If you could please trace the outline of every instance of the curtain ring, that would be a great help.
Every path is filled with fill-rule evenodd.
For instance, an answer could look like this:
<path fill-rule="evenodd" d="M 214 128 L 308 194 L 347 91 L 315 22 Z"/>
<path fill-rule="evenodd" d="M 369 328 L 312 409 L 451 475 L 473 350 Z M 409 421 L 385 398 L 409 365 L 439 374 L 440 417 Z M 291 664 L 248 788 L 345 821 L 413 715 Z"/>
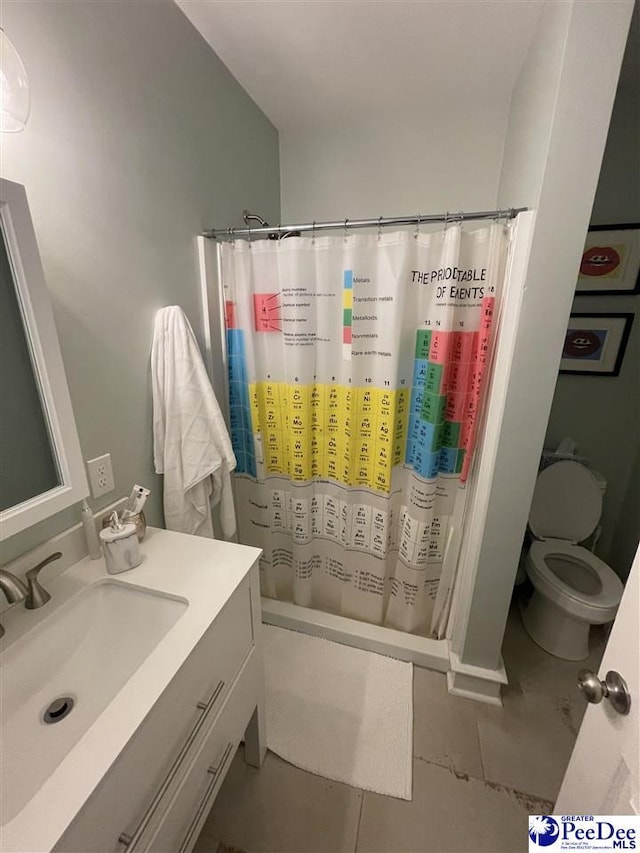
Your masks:
<path fill-rule="evenodd" d="M 347 230 L 348 218 L 346 218 L 344 222 L 344 238 L 346 241 L 347 237 Z"/>
<path fill-rule="evenodd" d="M 462 228 L 462 227 L 464 220 L 464 212 L 462 211 L 461 210 L 458 214 L 460 227 Z"/>
<path fill-rule="evenodd" d="M 380 240 L 382 235 L 382 216 L 380 216 L 378 220 L 378 235 L 377 233 L 378 240 Z"/>
<path fill-rule="evenodd" d="M 515 215 L 514 208 L 510 208 L 505 211 L 503 230 L 507 234 L 509 223 L 514 219 Z"/>
<path fill-rule="evenodd" d="M 417 239 L 420 233 L 421 214 L 417 214 L 417 220 L 415 232 L 414 237 Z"/>
<path fill-rule="evenodd" d="M 444 230 L 445 232 L 448 228 L 449 224 L 449 213 L 447 210 L 445 214 L 444 225 Z"/>
<path fill-rule="evenodd" d="M 251 234 L 251 227 L 249 222 L 247 222 L 248 237 L 248 241 L 251 246 L 251 239 L 252 241 Z"/>
<path fill-rule="evenodd" d="M 232 231 L 231 227 L 228 227 L 227 230 L 227 239 L 230 244 L 232 242 L 231 231 Z"/>
<path fill-rule="evenodd" d="M 312 245 L 315 245 L 315 235 L 316 221 L 314 220 L 312 224 Z"/>

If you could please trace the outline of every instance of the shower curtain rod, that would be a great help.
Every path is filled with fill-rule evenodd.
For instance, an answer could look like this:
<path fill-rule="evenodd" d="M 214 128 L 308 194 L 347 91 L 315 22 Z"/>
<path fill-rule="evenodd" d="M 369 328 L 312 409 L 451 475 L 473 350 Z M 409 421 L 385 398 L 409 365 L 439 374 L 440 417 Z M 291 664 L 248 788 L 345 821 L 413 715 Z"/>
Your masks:
<path fill-rule="evenodd" d="M 213 239 L 223 238 L 234 239 L 244 237 L 253 237 L 273 235 L 284 235 L 294 231 L 298 237 L 301 232 L 313 232 L 332 230 L 346 230 L 375 227 L 379 228 L 402 225 L 418 225 L 441 222 L 452 223 L 473 220 L 502 219 L 512 219 L 520 213 L 526 211 L 526 207 L 484 211 L 448 213 L 426 215 L 419 214 L 400 217 L 380 217 L 376 219 L 368 219 L 332 221 L 250 228 L 238 228 L 214 229 L 203 232 L 202 236 Z"/>

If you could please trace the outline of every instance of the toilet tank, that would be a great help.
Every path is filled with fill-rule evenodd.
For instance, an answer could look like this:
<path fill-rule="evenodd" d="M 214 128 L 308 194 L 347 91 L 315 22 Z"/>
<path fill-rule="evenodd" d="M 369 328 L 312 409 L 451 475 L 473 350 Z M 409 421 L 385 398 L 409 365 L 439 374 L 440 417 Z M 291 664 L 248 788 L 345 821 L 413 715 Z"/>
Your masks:
<path fill-rule="evenodd" d="M 600 489 L 603 499 L 605 495 L 607 487 L 607 481 L 603 474 L 589 467 L 590 472 L 596 480 Z"/>

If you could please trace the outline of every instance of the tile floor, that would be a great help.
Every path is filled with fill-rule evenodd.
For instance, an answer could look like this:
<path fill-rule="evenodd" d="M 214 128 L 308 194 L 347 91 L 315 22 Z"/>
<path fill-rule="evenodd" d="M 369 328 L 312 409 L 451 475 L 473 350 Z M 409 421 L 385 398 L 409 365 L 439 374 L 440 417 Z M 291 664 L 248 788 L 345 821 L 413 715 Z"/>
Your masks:
<path fill-rule="evenodd" d="M 510 681 L 501 709 L 448 695 L 444 675 L 414 667 L 414 762 L 413 801 L 407 802 L 353 788 L 301 771 L 269 752 L 261 771 L 246 766 L 239 751 L 199 839 L 194 853 L 216 853 L 219 842 L 249 853 L 318 853 L 369 852 L 462 853 L 512 853 L 527 850 L 526 815 L 551 811 L 586 705 L 574 685 L 578 666 L 597 668 L 604 646 L 604 634 L 597 631 L 592 638 L 592 658 L 580 665 L 552 658 L 536 646 L 525 633 L 515 608 L 509 616 L 503 653 Z"/>

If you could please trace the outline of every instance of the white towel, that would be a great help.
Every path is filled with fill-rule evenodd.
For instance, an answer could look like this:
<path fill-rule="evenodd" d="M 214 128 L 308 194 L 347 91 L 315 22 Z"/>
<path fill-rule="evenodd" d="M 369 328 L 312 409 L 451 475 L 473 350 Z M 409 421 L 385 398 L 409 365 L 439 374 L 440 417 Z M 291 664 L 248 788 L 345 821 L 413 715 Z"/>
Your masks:
<path fill-rule="evenodd" d="M 156 473 L 164 474 L 164 504 L 165 522 L 168 529 L 203 536 L 213 537 L 211 506 L 219 503 L 223 534 L 228 539 L 234 534 L 236 525 L 231 486 L 230 473 L 237 465 L 223 417 L 205 368 L 192 327 L 179 305 L 162 308 L 156 315 L 151 356 L 153 404 L 154 460 Z"/>

